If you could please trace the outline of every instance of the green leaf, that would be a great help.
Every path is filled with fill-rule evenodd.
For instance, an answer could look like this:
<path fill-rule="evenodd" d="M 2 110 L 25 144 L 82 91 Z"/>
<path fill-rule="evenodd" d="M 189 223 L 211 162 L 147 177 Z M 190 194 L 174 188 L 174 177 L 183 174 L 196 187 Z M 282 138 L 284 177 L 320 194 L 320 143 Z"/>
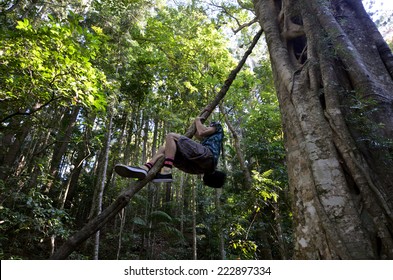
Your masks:
<path fill-rule="evenodd" d="M 146 222 L 141 218 L 140 217 L 136 217 L 133 219 L 133 223 L 138 225 L 145 226 L 146 226 Z"/>
<path fill-rule="evenodd" d="M 16 29 L 21 30 L 29 30 L 31 27 L 29 20 L 26 18 L 25 17 L 23 21 L 17 21 L 17 24 Z"/>
<path fill-rule="evenodd" d="M 172 217 L 168 214 L 166 212 L 160 211 L 155 211 L 150 214 L 150 219 L 156 222 L 172 222 Z"/>

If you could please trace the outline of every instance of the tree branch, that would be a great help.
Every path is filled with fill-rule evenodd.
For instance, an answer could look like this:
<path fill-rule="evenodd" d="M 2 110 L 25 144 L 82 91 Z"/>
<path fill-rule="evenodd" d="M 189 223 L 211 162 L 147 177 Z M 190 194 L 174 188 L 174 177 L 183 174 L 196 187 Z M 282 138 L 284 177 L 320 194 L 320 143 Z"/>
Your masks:
<path fill-rule="evenodd" d="M 261 29 L 255 36 L 250 46 L 243 56 L 243 57 L 239 62 L 236 68 L 231 71 L 231 72 L 213 101 L 206 107 L 203 110 L 199 115 L 201 117 L 205 119 L 209 117 L 211 113 L 214 109 L 225 96 L 231 85 L 240 71 L 244 65 L 248 57 L 252 52 L 253 49 L 257 43 L 263 32 Z M 191 137 L 195 134 L 196 128 L 194 122 L 184 136 Z"/>
<path fill-rule="evenodd" d="M 8 13 L 12 12 L 13 10 L 17 8 L 17 7 L 20 3 L 21 0 L 17 0 L 12 6 L 5 10 L 1 11 L 0 12 L 1 13 L 5 14 Z"/>
<path fill-rule="evenodd" d="M 164 157 L 161 157 L 153 167 L 147 175 L 145 179 L 138 181 L 135 183 L 131 183 L 129 188 L 122 192 L 114 202 L 105 209 L 97 216 L 88 222 L 81 230 L 77 232 L 68 239 L 49 259 L 64 259 L 68 257 L 74 250 L 86 240 L 104 226 L 108 221 L 114 217 L 129 203 L 130 199 L 155 177 L 155 174 L 160 170 L 162 165 L 164 161 Z"/>
<path fill-rule="evenodd" d="M 236 29 L 232 29 L 232 30 L 235 34 L 241 31 L 242 29 L 250 26 L 253 25 L 253 24 L 258 22 L 258 19 L 255 17 L 254 19 L 247 23 L 245 23 L 241 25 L 238 25 L 240 26 Z"/>
<path fill-rule="evenodd" d="M 235 34 L 244 28 L 250 26 L 258 21 L 256 17 L 254 19 L 247 23 L 243 24 L 241 24 L 239 20 L 233 15 L 231 13 L 227 8 L 227 7 L 220 5 L 216 4 L 212 1 L 210 1 L 209 5 L 221 9 L 225 15 L 226 14 L 229 18 L 231 18 L 236 22 L 239 27 L 236 29 L 232 29 L 232 30 Z M 245 6 L 245 4 L 238 1 L 239 6 L 243 9 L 249 10 L 251 11 L 250 9 Z"/>
<path fill-rule="evenodd" d="M 18 115 L 22 115 L 26 116 L 31 115 L 41 110 L 47 106 L 54 101 L 60 99 L 61 97 L 54 98 L 54 94 L 53 92 L 51 99 L 49 100 L 45 103 L 37 108 L 36 108 L 31 111 L 25 110 L 27 111 L 23 112 L 19 111 L 11 114 L 7 116 L 0 121 L 0 123 L 2 123 L 13 117 Z"/>

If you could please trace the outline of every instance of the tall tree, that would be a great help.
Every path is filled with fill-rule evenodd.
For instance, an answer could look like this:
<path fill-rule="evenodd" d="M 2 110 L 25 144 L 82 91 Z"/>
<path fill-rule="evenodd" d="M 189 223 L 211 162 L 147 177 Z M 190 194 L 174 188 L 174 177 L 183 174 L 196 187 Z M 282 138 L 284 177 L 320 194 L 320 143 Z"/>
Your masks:
<path fill-rule="evenodd" d="M 230 121 L 221 103 L 220 106 L 220 110 L 224 115 L 225 122 L 229 129 L 234 142 L 234 146 L 236 153 L 237 159 L 239 163 L 241 170 L 243 173 L 245 181 L 244 182 L 244 188 L 249 189 L 251 188 L 252 183 L 252 179 L 251 174 L 247 166 L 246 165 L 243 153 L 240 144 L 240 138 L 234 127 Z"/>
<path fill-rule="evenodd" d="M 257 17 L 265 33 L 270 54 L 277 94 L 279 99 L 287 153 L 287 163 L 295 226 L 295 257 L 303 259 L 393 259 L 393 161 L 393 116 L 393 57 L 391 51 L 364 9 L 360 0 L 330 1 L 306 0 L 254 0 Z"/>
<path fill-rule="evenodd" d="M 105 135 L 104 146 L 101 152 L 103 154 L 99 156 L 99 169 L 97 183 L 96 187 L 94 191 L 92 208 L 91 209 L 91 213 L 90 215 L 92 219 L 102 212 L 102 207 L 103 199 L 105 184 L 107 180 L 107 173 L 109 157 L 110 149 L 111 137 L 112 133 L 113 117 L 112 109 L 110 108 L 109 118 Z M 98 261 L 99 254 L 100 231 L 97 231 L 95 236 L 94 251 L 94 259 Z"/>

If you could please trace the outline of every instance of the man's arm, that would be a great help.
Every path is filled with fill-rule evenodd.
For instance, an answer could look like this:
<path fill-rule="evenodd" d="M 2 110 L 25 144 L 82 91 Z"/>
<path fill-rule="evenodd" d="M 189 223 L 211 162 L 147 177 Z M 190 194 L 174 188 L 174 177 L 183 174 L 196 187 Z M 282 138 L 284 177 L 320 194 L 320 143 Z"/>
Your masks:
<path fill-rule="evenodd" d="M 206 126 L 202 124 L 200 116 L 195 119 L 196 131 L 196 137 L 199 138 L 203 138 L 208 136 L 212 134 L 216 131 L 216 127 L 206 127 Z"/>

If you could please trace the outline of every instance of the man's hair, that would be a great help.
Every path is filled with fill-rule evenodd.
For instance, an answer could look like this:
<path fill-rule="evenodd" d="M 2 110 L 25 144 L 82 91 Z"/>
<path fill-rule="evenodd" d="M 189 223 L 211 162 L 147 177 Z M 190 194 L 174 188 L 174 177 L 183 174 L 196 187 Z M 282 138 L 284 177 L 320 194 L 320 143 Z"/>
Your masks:
<path fill-rule="evenodd" d="M 210 126 L 209 124 L 210 127 L 218 125 L 221 125 L 219 121 L 214 121 L 210 122 Z"/>
<path fill-rule="evenodd" d="M 220 171 L 216 171 L 212 173 L 205 173 L 203 177 L 203 180 L 204 184 L 210 187 L 215 188 L 222 188 L 226 180 L 226 173 Z"/>

